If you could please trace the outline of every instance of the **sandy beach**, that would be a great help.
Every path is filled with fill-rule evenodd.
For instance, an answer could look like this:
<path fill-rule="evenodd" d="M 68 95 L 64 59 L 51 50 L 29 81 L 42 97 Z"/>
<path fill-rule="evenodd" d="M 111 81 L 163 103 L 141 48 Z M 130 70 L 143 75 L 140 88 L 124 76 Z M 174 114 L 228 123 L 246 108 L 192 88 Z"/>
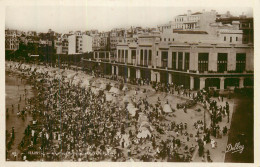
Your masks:
<path fill-rule="evenodd" d="M 74 124 L 78 124 L 77 127 L 81 127 L 81 121 L 77 122 L 70 118 L 75 117 L 80 120 L 84 118 L 87 120 L 92 117 L 96 126 L 112 126 L 105 118 L 112 117 L 117 120 L 113 123 L 117 132 L 115 141 L 105 141 L 101 140 L 101 144 L 110 143 L 103 147 L 107 149 L 119 149 L 123 152 L 115 155 L 117 157 L 104 156 L 99 151 L 97 159 L 92 153 L 86 157 L 84 156 L 84 148 L 75 153 L 83 156 L 72 156 L 68 150 L 57 157 L 48 157 L 40 156 L 35 159 L 64 161 L 71 160 L 76 161 L 81 160 L 86 161 L 152 161 L 148 157 L 153 156 L 159 161 L 189 161 L 200 162 L 202 158 L 198 155 L 197 144 L 199 138 L 206 139 L 202 135 L 201 129 L 203 126 L 204 112 L 203 105 L 200 101 L 195 105 L 186 109 L 178 108 L 177 105 L 192 100 L 192 96 L 189 96 L 181 91 L 176 91 L 172 94 L 161 92 L 157 92 L 149 86 L 132 86 L 128 84 L 124 85 L 122 90 L 119 90 L 119 82 L 91 76 L 80 71 L 49 68 L 43 66 L 27 65 L 10 62 L 5 64 L 11 70 L 20 69 L 24 75 L 33 76 L 32 82 L 35 81 L 36 88 L 40 90 L 39 103 L 47 109 L 39 108 L 35 118 L 39 125 L 46 127 L 42 130 L 36 127 L 32 131 L 25 140 L 32 139 L 34 144 L 27 142 L 24 151 L 28 150 L 29 147 L 37 150 L 40 146 L 45 147 L 45 137 L 35 138 L 34 133 L 45 134 L 49 137 L 49 133 L 60 136 L 68 135 L 67 128 L 63 128 L 64 131 L 57 131 L 60 127 L 55 125 L 55 132 L 50 132 L 48 120 L 51 118 L 45 115 L 50 115 L 55 122 L 60 122 L 64 119 Z M 212 149 L 210 143 L 205 144 L 205 156 L 207 156 L 206 150 L 210 150 L 212 162 L 224 162 L 225 152 L 228 136 L 221 137 L 210 137 L 218 143 L 218 147 Z M 26 89 L 30 87 L 20 80 L 8 75 L 7 85 L 10 86 L 6 91 L 8 97 L 7 101 L 17 102 L 11 100 L 14 98 L 19 100 L 21 85 Z M 46 148 L 48 152 L 59 151 L 61 146 L 67 143 L 66 149 L 70 148 L 69 140 L 51 139 L 50 144 L 58 148 L 51 150 Z M 157 152 L 162 148 L 161 152 L 166 155 L 166 149 L 172 149 L 181 156 L 176 159 L 172 158 L 166 159 Z M 217 100 L 217 98 L 211 98 L 223 107 L 227 101 L 230 103 L 230 115 L 232 115 L 233 107 L 233 101 L 226 99 L 222 102 Z M 209 110 L 205 111 L 206 126 L 207 130 L 211 128 L 211 114 Z M 219 124 L 221 130 L 226 126 L 230 127 L 230 122 L 227 124 L 227 115 Z M 87 104 L 86 114 L 80 112 L 83 108 L 84 104 L 81 98 L 85 99 Z M 11 122 L 7 127 L 7 130 L 12 127 L 12 122 L 16 122 L 14 119 L 21 119 L 14 116 Z M 20 125 L 23 133 L 30 119 L 29 117 L 26 124 Z M 113 111 L 112 115 L 106 115 L 107 109 Z M 172 147 L 171 140 L 180 144 Z M 109 90 L 105 90 L 108 83 L 112 86 Z M 98 112 L 106 114 L 93 117 Z M 81 141 L 83 147 L 89 148 L 94 146 L 87 146 Z M 18 138 L 16 140 L 14 148 L 19 144 Z M 128 160 L 124 157 L 129 157 L 129 151 L 132 152 L 131 156 Z M 101 119 L 105 119 L 100 123 L 95 120 Z M 137 112 L 139 118 L 134 122 Z M 129 136 L 130 131 L 136 135 Z M 186 149 L 191 148 L 194 150 L 190 152 Z M 91 126 L 91 122 L 87 122 L 87 126 Z M 42 82 L 50 85 L 45 87 Z M 84 138 L 80 137 L 76 140 L 82 140 Z M 154 106 L 149 106 L 149 104 L 157 104 Z M 126 124 L 123 129 L 123 131 L 121 125 Z M 158 142 L 158 147 L 153 145 Z M 100 97 L 100 91 L 104 93 Z M 68 127 L 67 122 L 63 126 Z M 108 105 L 106 110 L 104 104 Z M 27 152 L 22 153 L 29 156 Z M 205 103 L 208 109 L 209 104 Z M 172 155 L 172 153 L 168 153 L 168 156 Z M 72 138 L 73 144 L 75 139 Z M 44 99 L 41 97 L 49 97 Z M 125 147 L 123 143 L 127 143 Z M 82 132 L 82 135 L 87 135 Z M 190 92 L 194 94 L 197 92 Z M 12 105 L 8 103 L 7 106 Z M 90 110 L 94 113 L 88 112 Z M 155 149 L 154 152 L 151 148 Z"/>

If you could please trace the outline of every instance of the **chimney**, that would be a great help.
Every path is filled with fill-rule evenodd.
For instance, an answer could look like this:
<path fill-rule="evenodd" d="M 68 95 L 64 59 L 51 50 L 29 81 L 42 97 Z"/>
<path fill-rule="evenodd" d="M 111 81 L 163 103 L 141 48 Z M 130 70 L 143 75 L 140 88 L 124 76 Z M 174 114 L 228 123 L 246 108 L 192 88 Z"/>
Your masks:
<path fill-rule="evenodd" d="M 187 13 L 188 16 L 191 15 L 191 10 L 188 10 Z"/>
<path fill-rule="evenodd" d="M 227 15 L 229 18 L 230 14 L 230 11 L 227 11 Z"/>

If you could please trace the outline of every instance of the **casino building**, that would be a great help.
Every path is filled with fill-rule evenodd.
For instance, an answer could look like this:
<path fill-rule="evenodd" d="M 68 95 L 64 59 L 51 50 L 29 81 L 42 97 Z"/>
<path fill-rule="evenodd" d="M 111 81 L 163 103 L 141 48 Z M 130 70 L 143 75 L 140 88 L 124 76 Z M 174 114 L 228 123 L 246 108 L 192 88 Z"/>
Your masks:
<path fill-rule="evenodd" d="M 147 79 L 151 81 L 166 83 L 171 83 L 179 85 L 195 90 L 206 88 L 213 88 L 218 90 L 233 89 L 236 87 L 240 88 L 253 86 L 254 68 L 254 45 L 249 43 L 245 44 L 242 41 L 243 35 L 243 31 L 239 29 L 239 21 L 233 21 L 232 24 L 225 25 L 220 22 L 207 22 L 207 26 L 202 29 L 184 29 L 168 28 L 163 31 L 154 31 L 150 33 L 139 35 L 137 42 L 122 42 L 117 45 L 117 50 L 115 55 L 109 52 L 94 52 L 93 57 L 82 60 L 85 65 L 94 69 L 99 68 L 105 75 L 116 75 L 127 80 L 135 78 Z"/>

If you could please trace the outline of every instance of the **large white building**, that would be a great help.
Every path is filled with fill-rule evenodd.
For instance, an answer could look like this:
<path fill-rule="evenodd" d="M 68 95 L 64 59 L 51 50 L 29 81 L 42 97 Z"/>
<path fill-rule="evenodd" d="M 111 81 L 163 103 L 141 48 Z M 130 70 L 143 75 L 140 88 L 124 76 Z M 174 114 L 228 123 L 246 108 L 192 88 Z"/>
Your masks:
<path fill-rule="evenodd" d="M 112 56 L 110 53 L 100 52 L 95 52 L 94 56 L 92 60 L 85 59 L 86 66 L 91 67 L 100 67 L 106 75 L 116 75 L 125 79 L 125 80 L 142 79 L 166 84 L 171 83 L 184 86 L 185 88 L 196 89 L 194 90 L 212 87 L 219 90 L 248 87 L 253 86 L 254 66 L 254 46 L 251 44 L 243 44 L 242 40 L 243 32 L 239 28 L 239 21 L 233 21 L 232 24 L 223 24 L 215 21 L 216 15 L 215 11 L 209 12 L 198 12 L 193 14 L 189 13 L 186 15 L 180 15 L 175 18 L 174 23 L 167 27 L 159 27 L 160 32 L 153 31 L 149 33 L 144 33 L 138 36 L 138 40 L 133 42 L 122 41 L 117 44 L 116 56 Z"/>

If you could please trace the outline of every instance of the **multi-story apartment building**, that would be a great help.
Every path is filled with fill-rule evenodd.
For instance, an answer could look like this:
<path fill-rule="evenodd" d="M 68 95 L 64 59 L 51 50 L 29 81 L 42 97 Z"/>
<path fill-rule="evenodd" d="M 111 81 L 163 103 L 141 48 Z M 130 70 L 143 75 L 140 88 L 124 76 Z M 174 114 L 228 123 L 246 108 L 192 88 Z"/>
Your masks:
<path fill-rule="evenodd" d="M 243 31 L 243 38 L 242 42 L 245 43 L 253 43 L 254 39 L 254 31 L 253 18 L 251 17 L 248 18 L 243 14 L 238 17 L 235 17 L 229 14 L 225 14 L 227 15 L 217 15 L 216 23 L 217 22 L 221 22 L 223 24 L 228 24 L 233 25 L 231 24 L 235 21 L 238 21 L 239 23 L 239 29 Z"/>
<path fill-rule="evenodd" d="M 19 37 L 18 39 L 19 33 L 18 34 L 17 30 L 5 30 L 5 50 L 10 50 L 14 51 L 19 49 Z"/>
<path fill-rule="evenodd" d="M 217 14 L 215 10 L 207 11 L 203 10 L 202 12 L 198 12 L 192 13 L 191 10 L 188 10 L 187 14 L 179 15 L 177 16 L 171 21 L 167 24 L 162 25 L 158 26 L 158 27 L 161 32 L 168 31 L 173 29 L 178 30 L 206 30 L 208 27 L 210 23 L 214 23 L 216 19 L 216 16 Z"/>
<path fill-rule="evenodd" d="M 95 35 L 93 36 L 92 37 L 92 47 L 94 51 L 100 50 L 101 37 L 99 35 Z"/>
<path fill-rule="evenodd" d="M 207 25 L 201 25 L 205 29 L 200 28 L 196 29 L 187 29 L 177 30 L 172 27 L 171 30 L 160 32 L 154 31 L 150 33 L 139 35 L 137 42 L 120 42 L 117 46 L 116 55 L 112 57 L 110 53 L 103 54 L 96 52 L 91 60 L 87 59 L 83 60 L 87 66 L 101 66 L 105 74 L 117 75 L 127 79 L 139 78 L 166 84 L 171 83 L 182 85 L 186 88 L 195 89 L 200 89 L 212 87 L 216 89 L 222 90 L 230 88 L 239 87 L 253 86 L 254 54 L 254 49 L 252 44 L 243 44 L 242 40 L 243 36 L 243 31 L 239 29 L 239 21 L 233 21 L 231 26 L 215 22 L 203 21 Z"/>
<path fill-rule="evenodd" d="M 70 35 L 68 38 L 68 54 L 78 54 L 82 53 L 91 52 L 92 50 L 92 37 L 87 35 L 81 35 L 81 33 L 80 32 L 76 32 L 75 35 Z"/>
<path fill-rule="evenodd" d="M 59 39 L 58 37 L 56 41 L 55 39 L 54 46 L 55 50 L 56 48 L 56 54 L 68 54 L 68 45 L 69 47 L 68 37 L 71 35 L 69 34 L 63 34 Z"/>
<path fill-rule="evenodd" d="M 109 48 L 110 39 L 109 32 L 103 32 L 99 34 L 100 40 L 100 49 L 103 50 L 108 50 Z"/>
<path fill-rule="evenodd" d="M 35 31 L 28 31 L 27 34 L 27 36 L 37 36 L 37 32 Z"/>

